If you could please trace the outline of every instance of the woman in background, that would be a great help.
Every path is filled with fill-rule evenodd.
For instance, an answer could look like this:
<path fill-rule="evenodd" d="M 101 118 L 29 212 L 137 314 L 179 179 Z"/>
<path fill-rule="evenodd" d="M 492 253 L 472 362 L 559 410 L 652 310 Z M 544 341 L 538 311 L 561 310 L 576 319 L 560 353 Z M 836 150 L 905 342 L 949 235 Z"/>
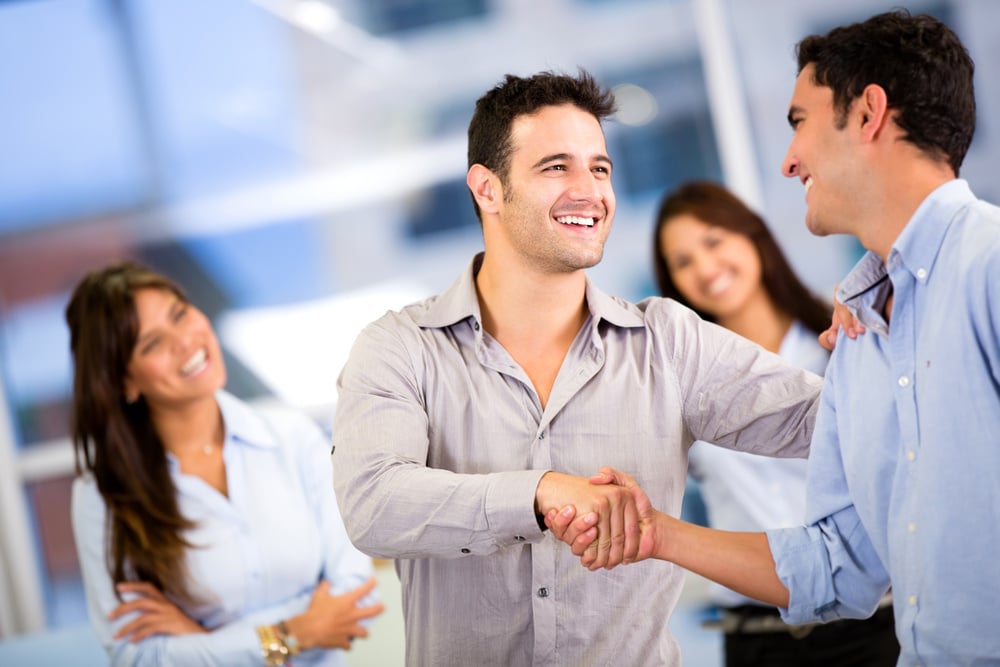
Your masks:
<path fill-rule="evenodd" d="M 356 636 L 367 636 L 362 621 L 379 613 L 371 560 L 353 547 L 345 533 L 333 493 L 329 441 L 308 417 L 284 409 L 256 410 L 223 390 L 227 378 L 220 345 L 209 321 L 168 278 L 128 261 L 87 274 L 74 290 L 66 310 L 74 367 L 72 432 L 79 474 L 73 485 L 72 520 L 92 624 L 113 665 L 282 665 L 331 665 L 343 665 L 342 653 Z"/>
<path fill-rule="evenodd" d="M 830 354 L 818 344 L 817 336 L 830 326 L 832 308 L 809 292 L 796 276 L 762 219 L 723 186 L 707 182 L 690 182 L 667 194 L 660 204 L 653 240 L 655 274 L 661 295 L 676 299 L 709 320 L 740 334 L 798 366 L 822 375 Z M 711 598 L 722 610 L 726 667 L 758 665 L 820 665 L 895 666 L 900 650 L 894 632 L 891 603 L 886 599 L 871 619 L 801 627 L 786 626 L 776 610 L 712 583 Z M 734 531 L 757 531 L 804 523 L 806 461 L 755 456 L 696 441 L 689 453 L 689 472 L 699 485 L 711 527 Z"/>

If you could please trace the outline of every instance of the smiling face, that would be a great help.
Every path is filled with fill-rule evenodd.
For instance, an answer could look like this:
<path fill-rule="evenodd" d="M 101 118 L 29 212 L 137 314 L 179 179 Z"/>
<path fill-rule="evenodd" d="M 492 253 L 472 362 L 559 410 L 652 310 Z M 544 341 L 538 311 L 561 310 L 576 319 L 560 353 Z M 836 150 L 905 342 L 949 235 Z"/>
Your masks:
<path fill-rule="evenodd" d="M 682 214 L 672 218 L 662 227 L 659 238 L 660 248 L 672 281 L 682 296 L 695 308 L 719 320 L 734 316 L 756 299 L 768 298 L 762 282 L 762 262 L 753 241 L 743 235 L 718 226 L 712 226 L 690 214 Z"/>
<path fill-rule="evenodd" d="M 137 338 L 124 379 L 125 393 L 130 401 L 142 395 L 152 411 L 160 407 L 174 406 L 211 396 L 226 383 L 226 372 L 218 340 L 207 317 L 196 308 L 166 289 L 145 288 L 135 291 L 134 300 L 139 326 Z"/>
<path fill-rule="evenodd" d="M 852 140 L 850 111 L 846 120 L 838 117 L 833 104 L 833 91 L 829 87 L 817 85 L 813 79 L 813 65 L 806 65 L 798 76 L 789 109 L 788 119 L 794 133 L 782 166 L 783 175 L 799 179 L 805 187 L 807 208 L 806 227 L 814 234 L 822 236 L 837 233 L 854 233 L 854 222 L 863 219 L 864 207 L 858 204 L 865 182 L 857 147 Z"/>
<path fill-rule="evenodd" d="M 512 156 L 506 182 L 501 185 L 503 195 L 497 209 L 500 233 L 492 237 L 507 245 L 533 269 L 546 273 L 569 272 L 594 266 L 602 257 L 604 244 L 611 228 L 615 207 L 615 198 L 611 183 L 611 162 L 607 154 L 603 131 L 599 121 L 591 114 L 569 104 L 544 107 L 534 114 L 518 117 L 512 127 Z"/>

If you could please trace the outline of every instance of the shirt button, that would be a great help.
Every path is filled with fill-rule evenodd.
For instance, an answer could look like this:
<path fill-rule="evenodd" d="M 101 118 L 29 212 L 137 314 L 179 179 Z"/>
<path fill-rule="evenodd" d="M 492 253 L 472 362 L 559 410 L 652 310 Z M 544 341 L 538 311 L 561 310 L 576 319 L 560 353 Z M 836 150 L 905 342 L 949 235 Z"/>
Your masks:
<path fill-rule="evenodd" d="M 908 532 L 913 533 L 916 531 L 916 525 L 913 521 L 908 524 Z"/>
<path fill-rule="evenodd" d="M 538 597 L 543 598 L 547 598 L 549 594 L 549 593 L 546 587 L 542 587 L 538 589 L 537 593 Z"/>
<path fill-rule="evenodd" d="M 480 329 L 480 325 L 477 320 L 475 323 L 474 321 L 473 327 L 475 331 L 479 331 Z"/>
<path fill-rule="evenodd" d="M 514 540 L 518 542 L 522 542 L 525 541 L 526 538 L 525 537 L 520 535 L 516 535 L 515 537 L 514 535 Z"/>
<path fill-rule="evenodd" d="M 543 440 L 545 439 L 545 435 L 544 433 L 540 433 L 538 437 L 539 440 Z"/>
<path fill-rule="evenodd" d="M 903 375 L 899 377 L 898 382 L 899 386 L 904 388 L 910 385 L 910 380 L 908 376 Z"/>
<path fill-rule="evenodd" d="M 911 450 L 907 452 L 907 459 L 911 462 L 915 460 L 916 456 L 915 452 Z"/>
<path fill-rule="evenodd" d="M 462 548 L 460 553 L 467 554 L 471 553 L 471 550 L 467 548 Z"/>
<path fill-rule="evenodd" d="M 916 275 L 919 280 L 923 280 L 927 278 L 928 273 L 925 269 L 921 268 L 917 270 Z"/>
<path fill-rule="evenodd" d="M 913 595 L 910 595 L 908 599 L 910 606 L 916 606 L 917 602 L 917 596 Z"/>

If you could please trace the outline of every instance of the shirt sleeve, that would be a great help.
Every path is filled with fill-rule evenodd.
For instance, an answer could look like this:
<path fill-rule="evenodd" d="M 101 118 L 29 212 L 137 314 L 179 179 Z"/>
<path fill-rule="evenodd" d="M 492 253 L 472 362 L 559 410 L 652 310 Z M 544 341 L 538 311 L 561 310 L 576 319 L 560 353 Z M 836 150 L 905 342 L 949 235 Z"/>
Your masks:
<path fill-rule="evenodd" d="M 825 622 L 841 618 L 867 618 L 874 612 L 889 586 L 889 577 L 853 504 L 840 454 L 833 397 L 836 371 L 832 364 L 826 376 L 826 386 L 822 394 L 809 461 L 807 526 L 767 531 L 767 535 L 778 575 L 790 592 L 789 608 L 780 610 L 784 621 L 794 624 L 817 621 Z"/>
<path fill-rule="evenodd" d="M 692 311 L 670 300 L 663 300 L 664 314 L 661 345 L 676 371 L 683 401 L 684 419 L 694 438 L 735 450 L 776 457 L 803 458 L 808 455 L 822 381 L 819 376 L 792 365 L 777 355 L 722 327 L 702 320 Z"/>
<path fill-rule="evenodd" d="M 479 474 L 461 474 L 427 467 L 429 424 L 414 363 L 400 337 L 378 322 L 367 327 L 359 336 L 338 381 L 338 398 L 334 429 L 334 486 L 348 533 L 360 550 L 381 558 L 460 557 L 470 554 L 485 555 L 510 546 L 543 539 L 534 511 L 535 490 L 545 470 L 510 471 Z"/>
<path fill-rule="evenodd" d="M 350 591 L 365 583 L 373 574 L 373 565 L 370 557 L 362 553 L 351 543 L 344 526 L 334 493 L 331 463 L 331 444 L 319 427 L 310 421 L 302 437 L 303 445 L 300 449 L 300 472 L 307 498 L 311 501 L 317 528 L 320 532 L 323 548 L 323 575 L 331 584 L 331 594 L 339 595 Z M 373 592 L 361 605 L 368 605 L 378 600 L 377 593 Z"/>

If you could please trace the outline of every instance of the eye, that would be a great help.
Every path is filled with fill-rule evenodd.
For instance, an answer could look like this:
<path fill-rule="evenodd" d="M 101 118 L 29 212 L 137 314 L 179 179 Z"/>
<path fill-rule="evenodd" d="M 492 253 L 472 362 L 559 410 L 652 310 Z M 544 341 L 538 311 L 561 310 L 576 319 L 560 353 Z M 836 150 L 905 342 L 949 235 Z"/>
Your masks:
<path fill-rule="evenodd" d="M 566 165 L 562 164 L 553 164 L 546 167 L 544 171 L 566 171 Z"/>
<path fill-rule="evenodd" d="M 154 337 L 147 339 L 142 345 L 139 350 L 140 354 L 143 355 L 147 354 L 155 350 L 159 345 L 161 341 L 159 336 L 154 336 Z"/>
<path fill-rule="evenodd" d="M 676 271 L 682 270 L 687 267 L 690 263 L 690 258 L 687 256 L 679 256 L 668 260 L 668 266 L 671 270 Z"/>
<path fill-rule="evenodd" d="M 188 312 L 188 304 L 183 304 L 178 307 L 174 313 L 173 318 L 173 322 L 178 322 L 182 320 L 186 316 Z"/>

